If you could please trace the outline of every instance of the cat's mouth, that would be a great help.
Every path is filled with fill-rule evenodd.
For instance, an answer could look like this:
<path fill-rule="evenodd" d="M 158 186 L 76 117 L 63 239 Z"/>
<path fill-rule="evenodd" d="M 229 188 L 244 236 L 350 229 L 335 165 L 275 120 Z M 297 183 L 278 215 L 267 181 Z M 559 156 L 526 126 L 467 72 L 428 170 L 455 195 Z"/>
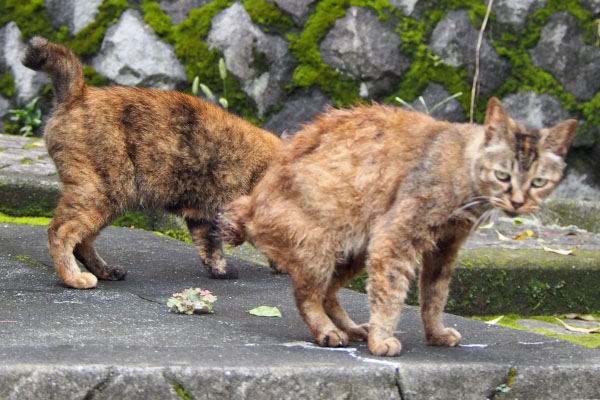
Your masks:
<path fill-rule="evenodd" d="M 503 210 L 506 215 L 511 218 L 514 218 L 520 215 L 518 212 L 514 211 Z"/>

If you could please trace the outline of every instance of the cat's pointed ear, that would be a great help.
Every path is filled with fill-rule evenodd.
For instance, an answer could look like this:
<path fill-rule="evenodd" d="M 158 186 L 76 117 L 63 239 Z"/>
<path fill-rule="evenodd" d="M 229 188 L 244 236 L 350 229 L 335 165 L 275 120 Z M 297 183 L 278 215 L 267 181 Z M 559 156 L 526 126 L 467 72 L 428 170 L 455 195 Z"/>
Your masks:
<path fill-rule="evenodd" d="M 566 120 L 553 127 L 548 129 L 542 139 L 542 148 L 555 154 L 561 157 L 564 157 L 575 134 L 578 121 L 571 119 L 570 120 Z"/>
<path fill-rule="evenodd" d="M 488 103 L 484 125 L 485 126 L 486 144 L 500 140 L 506 140 L 506 136 L 508 131 L 508 118 L 501 102 L 498 98 L 492 97 Z"/>

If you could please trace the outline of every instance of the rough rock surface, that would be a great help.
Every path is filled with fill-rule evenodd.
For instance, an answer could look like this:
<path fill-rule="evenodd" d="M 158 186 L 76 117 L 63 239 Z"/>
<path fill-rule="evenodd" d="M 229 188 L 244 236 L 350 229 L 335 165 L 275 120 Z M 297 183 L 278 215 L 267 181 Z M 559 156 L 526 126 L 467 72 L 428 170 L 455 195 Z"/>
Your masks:
<path fill-rule="evenodd" d="M 506 24 L 516 31 L 518 31 L 524 28 L 528 15 L 540 8 L 545 7 L 547 0 L 497 0 L 493 5 L 493 10 L 495 14 L 497 23 Z"/>
<path fill-rule="evenodd" d="M 309 8 L 312 4 L 316 3 L 316 0 L 267 0 L 276 4 L 282 10 L 290 14 L 297 25 L 301 25 L 305 22 L 309 15 L 310 8 Z"/>
<path fill-rule="evenodd" d="M 88 25 L 94 21 L 99 12 L 98 8 L 103 2 L 103 0 L 88 0 L 84 1 L 78 0 L 45 0 L 46 10 L 55 29 L 59 29 L 62 26 L 67 26 L 72 34 L 76 34 Z"/>
<path fill-rule="evenodd" d="M 309 122 L 313 120 L 314 116 L 324 111 L 327 105 L 332 105 L 332 103 L 323 92 L 317 89 L 313 89 L 309 94 L 303 94 L 302 96 L 288 100 L 280 111 L 270 117 L 263 126 L 266 129 L 282 136 L 288 135 L 292 135 L 302 128 L 301 124 L 305 122 Z"/>
<path fill-rule="evenodd" d="M 389 2 L 395 7 L 399 9 L 405 15 L 409 16 L 413 13 L 415 6 L 418 1 L 419 0 L 390 0 Z"/>
<path fill-rule="evenodd" d="M 550 20 L 542 29 L 541 36 L 536 47 L 529 51 L 534 65 L 543 68 L 548 71 L 570 92 L 579 100 L 591 100 L 600 90 L 600 79 L 598 79 L 598 65 L 600 65 L 600 52 L 597 47 L 585 44 L 575 17 L 566 11 L 560 11 L 551 16 Z M 570 62 L 577 59 L 576 63 Z"/>
<path fill-rule="evenodd" d="M 137 11 L 129 9 L 122 14 L 118 22 L 109 28 L 102 43 L 100 51 L 91 61 L 92 66 L 101 74 L 122 85 L 131 86 L 147 86 L 167 90 L 174 89 L 178 83 L 186 82 L 187 78 L 185 69 L 175 55 L 173 46 L 162 41 L 158 36 L 143 20 Z"/>
<path fill-rule="evenodd" d="M 510 95 L 502 99 L 503 104 L 507 112 L 512 118 L 520 121 L 527 126 L 537 129 L 551 127 L 564 120 L 572 117 L 569 114 L 556 99 L 547 93 L 537 94 L 531 90 Z"/>
<path fill-rule="evenodd" d="M 333 69 L 343 72 L 361 80 L 376 80 L 387 74 L 399 76 L 410 66 L 410 61 L 398 51 L 402 43 L 401 39 L 393 30 L 387 29 L 374 13 L 365 8 L 351 7 L 346 11 L 346 16 L 337 20 L 335 25 L 321 42 L 320 49 L 324 62 L 330 65 Z"/>
<path fill-rule="evenodd" d="M 580 0 L 581 5 L 589 9 L 596 14 L 600 14 L 600 0 Z"/>
<path fill-rule="evenodd" d="M 187 19 L 191 10 L 202 7 L 207 4 L 211 2 L 211 0 L 159 0 L 158 3 L 163 12 L 170 16 L 172 21 L 173 25 L 177 25 Z"/>
<path fill-rule="evenodd" d="M 10 105 L 9 101 L 3 97 L 1 95 L 0 97 L 0 119 L 2 118 L 9 113 Z"/>
<path fill-rule="evenodd" d="M 284 91 L 284 86 L 291 78 L 295 64 L 294 60 L 289 51 L 286 41 L 277 36 L 265 34 L 259 27 L 255 25 L 241 3 L 235 3 L 230 7 L 224 10 L 213 18 L 211 28 L 207 37 L 207 42 L 211 47 L 216 48 L 223 53 L 228 70 L 240 79 L 244 92 L 254 100 L 261 116 L 270 108 L 283 99 Z"/>
<path fill-rule="evenodd" d="M 427 110 L 418 98 L 411 103 L 410 103 L 413 108 L 424 113 L 428 111 L 431 116 L 438 119 L 447 120 L 451 122 L 464 122 L 468 120 L 466 113 L 461 104 L 457 99 L 453 99 L 441 105 L 437 106 L 440 103 L 452 95 L 441 85 L 434 83 L 430 83 L 425 89 L 421 95 L 427 107 Z M 462 96 L 468 96 L 469 94 L 463 93 Z"/>
<path fill-rule="evenodd" d="M 445 18 L 437 24 L 431 36 L 429 49 L 442 59 L 444 63 L 456 67 L 465 67 L 470 77 L 473 77 L 475 70 L 474 56 L 478 39 L 479 32 L 472 24 L 468 13 L 464 10 L 449 12 Z M 486 93 L 497 88 L 504 82 L 508 74 L 509 63 L 499 56 L 490 43 L 489 39 L 483 38 L 480 50 L 480 71 L 479 75 L 480 93 Z"/>
<path fill-rule="evenodd" d="M 26 45 L 21 39 L 21 32 L 15 22 L 11 21 L 0 30 L 0 48 L 3 55 L 3 60 L 4 68 L 10 71 L 14 79 L 17 92 L 17 106 L 23 106 L 35 97 L 39 95 L 48 82 L 45 74 L 38 73 L 23 66 L 21 62 L 22 55 Z"/>

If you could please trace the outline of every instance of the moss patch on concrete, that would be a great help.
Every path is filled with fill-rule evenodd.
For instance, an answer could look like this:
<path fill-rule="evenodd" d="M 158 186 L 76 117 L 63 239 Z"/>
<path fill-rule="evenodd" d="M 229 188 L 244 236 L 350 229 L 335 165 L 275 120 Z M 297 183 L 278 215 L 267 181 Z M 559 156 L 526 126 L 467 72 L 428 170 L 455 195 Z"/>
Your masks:
<path fill-rule="evenodd" d="M 484 321 L 490 321 L 502 317 L 497 324 L 508 328 L 524 330 L 541 333 L 547 336 L 567 341 L 590 348 L 600 348 L 600 333 L 595 333 L 583 335 L 570 335 L 566 334 L 562 335 L 547 330 L 542 328 L 535 328 L 533 329 L 522 326 L 516 321 L 524 319 L 533 319 L 557 325 L 558 327 L 562 327 L 554 316 L 546 315 L 524 316 L 516 314 L 509 314 L 505 315 L 483 316 L 472 317 L 472 319 Z M 591 314 L 595 317 L 598 318 L 600 314 Z M 568 320 L 563 320 L 568 323 Z"/>
<path fill-rule="evenodd" d="M 529 315 L 575 312 L 588 313 L 600 312 L 600 297 L 598 293 L 600 286 L 600 251 L 578 251 L 576 256 L 561 256 L 538 250 L 462 250 L 456 265 L 451 284 L 449 297 L 445 311 L 461 315 L 483 315 L 515 313 Z M 356 291 L 366 292 L 367 272 L 351 281 L 348 287 Z M 419 305 L 417 285 L 416 281 L 412 286 L 407 300 L 408 304 Z"/>
<path fill-rule="evenodd" d="M 574 225 L 582 229 L 592 232 L 600 233 L 600 203 L 596 202 L 592 202 L 565 200 L 551 199 L 546 202 L 545 207 L 550 211 L 548 221 L 543 222 L 555 222 L 559 225 L 564 226 Z"/>
<path fill-rule="evenodd" d="M 51 222 L 51 218 L 45 217 L 18 217 L 10 216 L 1 212 L 0 213 L 0 223 L 12 223 L 16 224 L 35 225 L 47 225 Z"/>

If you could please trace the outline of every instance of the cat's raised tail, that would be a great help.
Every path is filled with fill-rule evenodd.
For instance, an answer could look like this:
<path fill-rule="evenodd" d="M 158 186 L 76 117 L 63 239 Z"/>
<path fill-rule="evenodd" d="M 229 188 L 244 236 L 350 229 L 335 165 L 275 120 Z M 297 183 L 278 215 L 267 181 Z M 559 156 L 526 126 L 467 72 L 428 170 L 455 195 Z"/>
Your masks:
<path fill-rule="evenodd" d="M 24 66 L 36 71 L 42 71 L 48 74 L 51 79 L 56 101 L 61 103 L 71 98 L 78 96 L 82 93 L 86 86 L 81 62 L 74 53 L 65 47 L 51 42 L 44 38 L 35 35 L 28 43 L 22 62 Z"/>
<path fill-rule="evenodd" d="M 246 239 L 246 227 L 245 222 L 250 218 L 253 211 L 251 196 L 242 196 L 226 206 L 224 211 L 219 219 L 219 223 L 221 238 L 226 242 L 234 246 L 241 245 Z"/>

